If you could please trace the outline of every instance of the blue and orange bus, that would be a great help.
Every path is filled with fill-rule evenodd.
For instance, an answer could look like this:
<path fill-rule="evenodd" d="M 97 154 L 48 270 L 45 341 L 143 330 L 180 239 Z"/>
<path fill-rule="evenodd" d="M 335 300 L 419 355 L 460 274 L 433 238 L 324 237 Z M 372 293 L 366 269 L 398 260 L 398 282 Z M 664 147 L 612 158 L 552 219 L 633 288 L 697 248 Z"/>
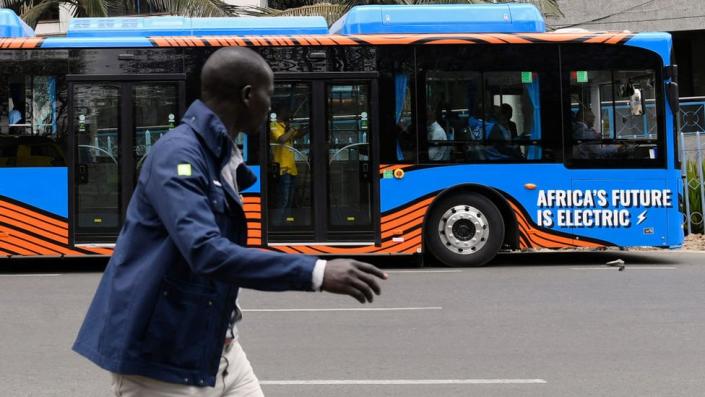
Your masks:
<path fill-rule="evenodd" d="M 210 53 L 223 46 L 250 46 L 269 62 L 276 76 L 271 118 L 257 136 L 237 137 L 246 161 L 259 173 L 259 183 L 243 193 L 249 245 L 290 253 L 349 255 L 380 254 L 432 255 L 451 267 L 485 265 L 500 251 L 643 246 L 678 247 L 684 239 L 679 205 L 681 186 L 674 114 L 677 104 L 677 86 L 670 34 L 658 33 L 564 31 L 546 32 L 544 20 L 535 7 L 524 5 L 357 6 L 329 28 L 322 18 L 205 18 L 157 17 L 85 18 L 74 19 L 65 37 L 38 37 L 10 11 L 0 11 L 0 139 L 0 257 L 110 255 L 141 165 L 153 144 L 178 122 L 186 106 L 199 95 L 199 70 Z"/>

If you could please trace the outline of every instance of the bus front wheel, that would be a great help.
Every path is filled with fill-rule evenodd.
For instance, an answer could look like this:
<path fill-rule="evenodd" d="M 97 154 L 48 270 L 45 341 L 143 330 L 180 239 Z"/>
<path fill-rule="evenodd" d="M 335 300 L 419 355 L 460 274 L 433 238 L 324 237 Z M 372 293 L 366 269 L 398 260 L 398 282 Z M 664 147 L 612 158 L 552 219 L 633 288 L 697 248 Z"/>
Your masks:
<path fill-rule="evenodd" d="M 483 266 L 495 257 L 503 242 L 505 230 L 501 213 L 495 204 L 483 194 L 469 193 L 452 194 L 435 203 L 425 226 L 425 236 L 427 247 L 434 256 L 445 265 L 455 267 L 466 267 Z"/>

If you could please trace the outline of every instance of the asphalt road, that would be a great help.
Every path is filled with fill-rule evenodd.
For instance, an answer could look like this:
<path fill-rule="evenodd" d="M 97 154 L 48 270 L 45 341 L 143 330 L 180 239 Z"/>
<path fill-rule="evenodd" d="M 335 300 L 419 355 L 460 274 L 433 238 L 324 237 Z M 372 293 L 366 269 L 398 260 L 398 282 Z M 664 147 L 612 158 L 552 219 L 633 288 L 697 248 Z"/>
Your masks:
<path fill-rule="evenodd" d="M 396 261 L 379 299 L 370 305 L 361 305 L 347 297 L 316 293 L 265 293 L 247 290 L 241 296 L 245 319 L 240 327 L 241 341 L 268 396 L 698 396 L 705 390 L 705 253 L 660 252 L 656 253 L 605 252 L 503 255 L 492 266 L 478 269 L 402 268 L 404 261 Z M 109 375 L 69 350 L 100 276 L 97 271 L 76 272 L 76 266 L 26 268 L 22 265 L 0 275 L 0 396 L 109 396 Z M 626 260 L 624 272 L 603 264 L 618 257 Z"/>

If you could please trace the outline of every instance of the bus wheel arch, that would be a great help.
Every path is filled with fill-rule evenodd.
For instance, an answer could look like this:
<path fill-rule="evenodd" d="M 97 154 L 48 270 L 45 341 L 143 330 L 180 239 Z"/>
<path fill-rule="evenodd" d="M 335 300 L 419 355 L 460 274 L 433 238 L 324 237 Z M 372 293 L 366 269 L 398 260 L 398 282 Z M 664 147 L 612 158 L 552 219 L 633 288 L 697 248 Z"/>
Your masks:
<path fill-rule="evenodd" d="M 426 212 L 423 225 L 423 235 L 424 251 L 436 258 L 446 265 L 456 267 L 481 266 L 493 259 L 498 251 L 503 248 L 518 248 L 518 231 L 515 216 L 506 199 L 498 191 L 485 186 L 473 184 L 463 184 L 445 190 L 436 196 Z M 480 231 L 476 226 L 487 228 L 488 232 Z M 452 235 L 455 230 L 460 231 L 458 236 Z"/>

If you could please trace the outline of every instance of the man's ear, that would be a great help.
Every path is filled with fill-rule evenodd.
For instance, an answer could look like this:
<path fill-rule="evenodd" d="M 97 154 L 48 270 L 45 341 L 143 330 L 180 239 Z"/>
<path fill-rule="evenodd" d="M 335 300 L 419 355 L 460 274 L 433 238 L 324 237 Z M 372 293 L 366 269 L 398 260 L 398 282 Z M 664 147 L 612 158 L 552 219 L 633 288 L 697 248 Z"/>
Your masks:
<path fill-rule="evenodd" d="M 249 106 L 249 103 L 252 97 L 253 90 L 251 85 L 245 85 L 241 90 L 241 99 L 242 103 L 246 106 Z"/>

